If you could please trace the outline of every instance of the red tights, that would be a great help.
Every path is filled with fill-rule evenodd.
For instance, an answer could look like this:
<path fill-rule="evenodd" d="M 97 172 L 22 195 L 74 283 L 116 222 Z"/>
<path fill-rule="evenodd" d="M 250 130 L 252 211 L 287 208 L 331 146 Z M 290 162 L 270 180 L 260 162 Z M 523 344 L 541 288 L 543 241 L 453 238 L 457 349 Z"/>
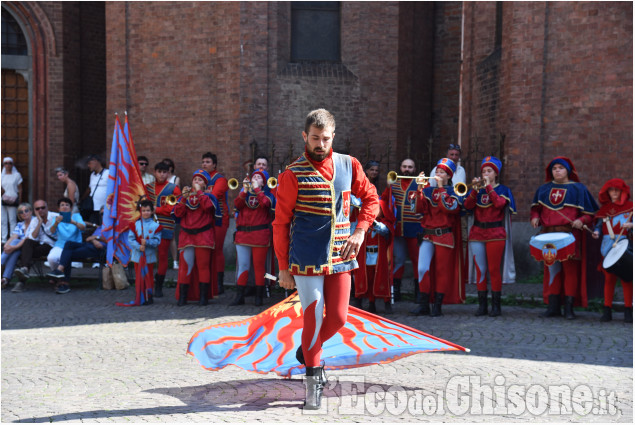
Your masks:
<path fill-rule="evenodd" d="M 604 306 L 610 307 L 612 306 L 615 287 L 618 277 L 615 275 L 606 271 L 607 270 L 602 270 L 605 278 L 604 285 Z M 624 306 L 627 308 L 633 308 L 633 282 L 623 282 L 622 280 L 622 285 L 624 297 Z"/>

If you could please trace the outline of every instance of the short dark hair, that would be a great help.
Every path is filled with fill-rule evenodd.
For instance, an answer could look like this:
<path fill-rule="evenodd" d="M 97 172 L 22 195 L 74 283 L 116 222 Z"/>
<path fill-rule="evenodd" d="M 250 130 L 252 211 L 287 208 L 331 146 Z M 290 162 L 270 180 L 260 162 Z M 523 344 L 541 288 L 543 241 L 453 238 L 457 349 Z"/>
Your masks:
<path fill-rule="evenodd" d="M 162 161 L 156 164 L 154 168 L 155 171 L 160 170 L 165 171 L 169 171 L 169 166 L 166 162 Z"/>
<path fill-rule="evenodd" d="M 140 211 L 142 207 L 150 207 L 153 212 L 154 210 L 154 205 L 152 201 L 148 199 L 144 199 L 139 202 L 139 209 Z"/>
<path fill-rule="evenodd" d="M 311 125 L 323 130 L 328 127 L 332 132 L 335 132 L 335 120 L 333 116 L 330 112 L 325 109 L 318 109 L 310 112 L 307 116 L 305 122 L 305 131 L 308 135 Z"/>
<path fill-rule="evenodd" d="M 142 160 L 147 161 L 145 162 L 149 163 L 149 161 L 147 157 L 142 155 L 140 156 L 138 156 L 137 159 L 138 162 Z"/>
<path fill-rule="evenodd" d="M 161 161 L 167 164 L 169 168 L 172 168 L 172 170 L 175 170 L 175 165 L 173 161 L 169 158 L 166 158 Z"/>
<path fill-rule="evenodd" d="M 73 206 L 73 202 L 70 198 L 64 197 L 62 198 L 60 198 L 57 202 L 58 208 L 61 204 L 62 203 L 66 203 L 70 205 L 71 207 Z"/>
<path fill-rule="evenodd" d="M 202 155 L 202 159 L 209 158 L 210 158 L 215 165 L 217 165 L 217 156 L 214 154 L 208 151 Z"/>

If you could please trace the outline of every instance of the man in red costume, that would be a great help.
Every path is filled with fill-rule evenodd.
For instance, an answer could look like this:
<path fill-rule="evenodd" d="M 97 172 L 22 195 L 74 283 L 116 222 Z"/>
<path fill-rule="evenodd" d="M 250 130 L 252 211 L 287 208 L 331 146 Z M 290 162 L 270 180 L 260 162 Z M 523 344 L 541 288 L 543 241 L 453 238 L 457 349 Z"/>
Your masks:
<path fill-rule="evenodd" d="M 158 298 L 163 297 L 162 288 L 168 266 L 168 258 L 170 243 L 174 237 L 175 219 L 171 214 L 175 204 L 169 205 L 167 202 L 168 196 L 172 195 L 178 197 L 181 193 L 179 187 L 172 183 L 168 182 L 169 167 L 165 162 L 160 162 L 155 165 L 155 180 L 146 185 L 146 191 L 150 200 L 152 201 L 155 207 L 155 211 L 158 221 L 161 226 L 161 241 L 158 250 L 158 260 L 157 275 L 155 275 L 155 290 L 154 297 Z"/>
<path fill-rule="evenodd" d="M 595 216 L 596 224 L 593 237 L 597 239 L 602 236 L 601 254 L 604 258 L 617 243 L 628 238 L 633 226 L 632 218 L 633 204 L 630 198 L 630 187 L 621 179 L 616 178 L 608 180 L 599 191 L 599 201 L 602 206 Z M 605 278 L 604 285 L 604 301 L 603 314 L 600 321 L 605 322 L 612 320 L 612 306 L 614 291 L 618 276 L 606 270 L 600 266 Z M 622 278 L 622 285 L 624 296 L 624 321 L 632 324 L 633 294 L 633 286 L 632 281 L 626 282 Z"/>
<path fill-rule="evenodd" d="M 556 157 L 550 162 L 545 171 L 546 175 L 546 183 L 540 186 L 535 194 L 531 209 L 531 225 L 535 228 L 542 226 L 541 233 L 564 232 L 573 234 L 575 241 L 575 254 L 570 258 L 564 261 L 557 261 L 549 266 L 545 265 L 545 270 L 543 284 L 543 297 L 548 303 L 548 310 L 542 315 L 546 317 L 560 316 L 560 299 L 564 291 L 565 303 L 565 319 L 576 319 L 572 308 L 575 304 L 587 307 L 586 280 L 586 269 L 581 265 L 585 263 L 586 251 L 586 234 L 581 230 L 592 223 L 593 215 L 598 209 L 598 205 L 587 189 L 579 180 L 575 167 L 569 158 L 563 157 Z"/>
<path fill-rule="evenodd" d="M 351 282 L 351 270 L 357 268 L 356 256 L 363 242 L 364 236 L 377 214 L 378 202 L 376 189 L 368 180 L 359 161 L 349 156 L 332 152 L 332 144 L 335 132 L 335 120 L 327 110 L 320 109 L 308 113 L 302 135 L 305 142 L 305 153 L 286 169 L 280 176 L 275 220 L 273 224 L 274 246 L 280 269 L 279 278 L 280 286 L 286 289 L 297 287 L 303 310 L 304 325 L 302 335 L 302 344 L 296 353 L 299 362 L 306 366 L 306 394 L 305 409 L 319 409 L 325 378 L 320 361 L 323 342 L 332 337 L 346 322 L 348 304 Z M 355 231 L 350 234 L 350 197 L 351 193 L 361 199 L 362 205 Z"/>
<path fill-rule="evenodd" d="M 217 166 L 217 156 L 210 151 L 202 155 L 202 163 L 201 168 L 209 174 L 210 180 L 206 192 L 211 194 L 217 199 L 222 217 L 215 222 L 215 254 L 214 267 L 217 274 L 218 285 L 217 290 L 219 295 L 224 293 L 224 288 L 223 284 L 224 280 L 225 259 L 223 251 L 224 241 L 229 225 L 228 195 L 227 193 L 229 189 L 227 179 L 216 170 Z M 216 293 L 215 287 L 212 292 Z"/>

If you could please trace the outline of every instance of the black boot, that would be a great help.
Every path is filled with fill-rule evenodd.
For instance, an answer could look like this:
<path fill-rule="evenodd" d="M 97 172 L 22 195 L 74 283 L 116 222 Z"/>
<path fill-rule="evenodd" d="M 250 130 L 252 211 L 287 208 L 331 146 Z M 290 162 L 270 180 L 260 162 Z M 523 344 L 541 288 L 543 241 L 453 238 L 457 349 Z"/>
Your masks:
<path fill-rule="evenodd" d="M 625 307 L 624 310 L 624 322 L 627 323 L 633 323 L 633 308 L 631 307 Z"/>
<path fill-rule="evenodd" d="M 432 312 L 430 314 L 431 317 L 436 317 L 441 316 L 443 315 L 442 311 L 442 307 L 444 295 L 445 294 L 441 293 L 435 292 L 435 300 L 433 306 Z"/>
<path fill-rule="evenodd" d="M 571 296 L 565 296 L 565 318 L 568 320 L 572 320 L 576 318 L 576 317 L 573 310 L 574 302 L 575 298 Z"/>
<path fill-rule="evenodd" d="M 475 316 L 483 316 L 488 314 L 488 302 L 487 297 L 488 291 L 486 290 L 484 291 L 477 291 L 478 293 L 478 298 L 479 306 L 476 313 L 475 312 Z"/>
<path fill-rule="evenodd" d="M 247 297 L 254 296 L 255 294 L 255 287 L 251 285 L 247 284 L 245 287 L 245 291 L 244 296 Z"/>
<path fill-rule="evenodd" d="M 245 301 L 245 296 L 244 298 L 245 290 L 245 286 L 238 285 L 237 288 L 237 292 L 236 297 L 229 305 L 231 306 L 244 305 Z"/>
<path fill-rule="evenodd" d="M 607 306 L 603 306 L 603 313 L 600 319 L 600 322 L 607 322 L 612 321 L 612 311 L 611 307 Z"/>
<path fill-rule="evenodd" d="M 220 295 L 224 294 L 224 283 L 223 285 L 224 277 L 224 272 L 219 272 L 217 273 L 218 279 L 218 294 Z"/>
<path fill-rule="evenodd" d="M 362 309 L 362 300 L 361 296 L 360 298 L 352 296 L 350 299 L 350 305 L 359 309 Z"/>
<path fill-rule="evenodd" d="M 542 317 L 556 317 L 561 316 L 560 305 L 560 295 L 548 295 L 548 304 L 546 312 L 541 314 Z"/>
<path fill-rule="evenodd" d="M 401 279 L 394 279 L 393 282 L 393 298 L 395 302 L 401 301 Z"/>
<path fill-rule="evenodd" d="M 298 362 L 302 365 L 305 365 L 305 361 L 303 353 L 302 346 L 300 345 L 296 351 L 296 358 Z M 323 368 L 322 367 L 322 372 L 320 376 L 320 382 L 324 385 L 326 384 L 327 380 L 326 374 Z"/>
<path fill-rule="evenodd" d="M 494 317 L 499 316 L 502 314 L 501 309 L 501 291 L 492 291 L 492 308 L 490 313 L 489 314 L 490 317 Z"/>
<path fill-rule="evenodd" d="M 415 303 L 418 298 L 419 290 L 419 283 L 417 279 L 414 279 L 413 282 L 414 291 L 414 295 Z"/>
<path fill-rule="evenodd" d="M 158 298 L 162 298 L 163 296 L 162 287 L 163 289 L 163 284 L 165 277 L 165 275 L 157 275 L 159 274 L 155 275 L 155 290 L 154 297 Z"/>
<path fill-rule="evenodd" d="M 430 315 L 429 293 L 423 293 L 419 292 L 418 294 L 417 301 L 418 307 L 411 311 L 410 312 L 411 315 Z"/>
<path fill-rule="evenodd" d="M 389 301 L 384 301 L 385 306 L 384 310 L 384 314 L 392 314 L 393 312 L 391 302 L 391 300 L 387 300 Z"/>
<path fill-rule="evenodd" d="M 264 286 L 256 286 L 255 290 L 256 292 L 254 305 L 257 306 L 262 306 L 263 304 Z"/>
<path fill-rule="evenodd" d="M 189 288 L 189 284 L 180 284 L 179 287 L 179 299 L 177 305 L 179 306 L 183 306 L 187 304 L 187 296 Z"/>
<path fill-rule="evenodd" d="M 368 312 L 372 313 L 376 313 L 376 308 L 375 301 L 369 301 Z"/>
<path fill-rule="evenodd" d="M 322 381 L 323 367 L 306 367 L 306 397 L 304 405 L 304 409 L 309 410 L 317 410 L 321 408 L 321 403 L 324 384 Z"/>
<path fill-rule="evenodd" d="M 204 306 L 208 305 L 208 299 L 209 293 L 208 295 L 209 287 L 209 283 L 199 283 L 199 304 L 200 306 Z"/>

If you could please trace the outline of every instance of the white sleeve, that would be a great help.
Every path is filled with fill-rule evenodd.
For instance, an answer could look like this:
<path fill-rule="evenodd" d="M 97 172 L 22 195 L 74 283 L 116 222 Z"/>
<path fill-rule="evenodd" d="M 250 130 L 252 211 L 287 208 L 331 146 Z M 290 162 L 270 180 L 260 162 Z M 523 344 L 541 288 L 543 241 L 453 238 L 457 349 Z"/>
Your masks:
<path fill-rule="evenodd" d="M 437 187 L 437 184 L 436 179 L 429 179 L 430 187 Z M 432 170 L 429 175 L 430 177 L 434 177 L 436 174 L 436 167 L 437 169 L 436 165 Z"/>

